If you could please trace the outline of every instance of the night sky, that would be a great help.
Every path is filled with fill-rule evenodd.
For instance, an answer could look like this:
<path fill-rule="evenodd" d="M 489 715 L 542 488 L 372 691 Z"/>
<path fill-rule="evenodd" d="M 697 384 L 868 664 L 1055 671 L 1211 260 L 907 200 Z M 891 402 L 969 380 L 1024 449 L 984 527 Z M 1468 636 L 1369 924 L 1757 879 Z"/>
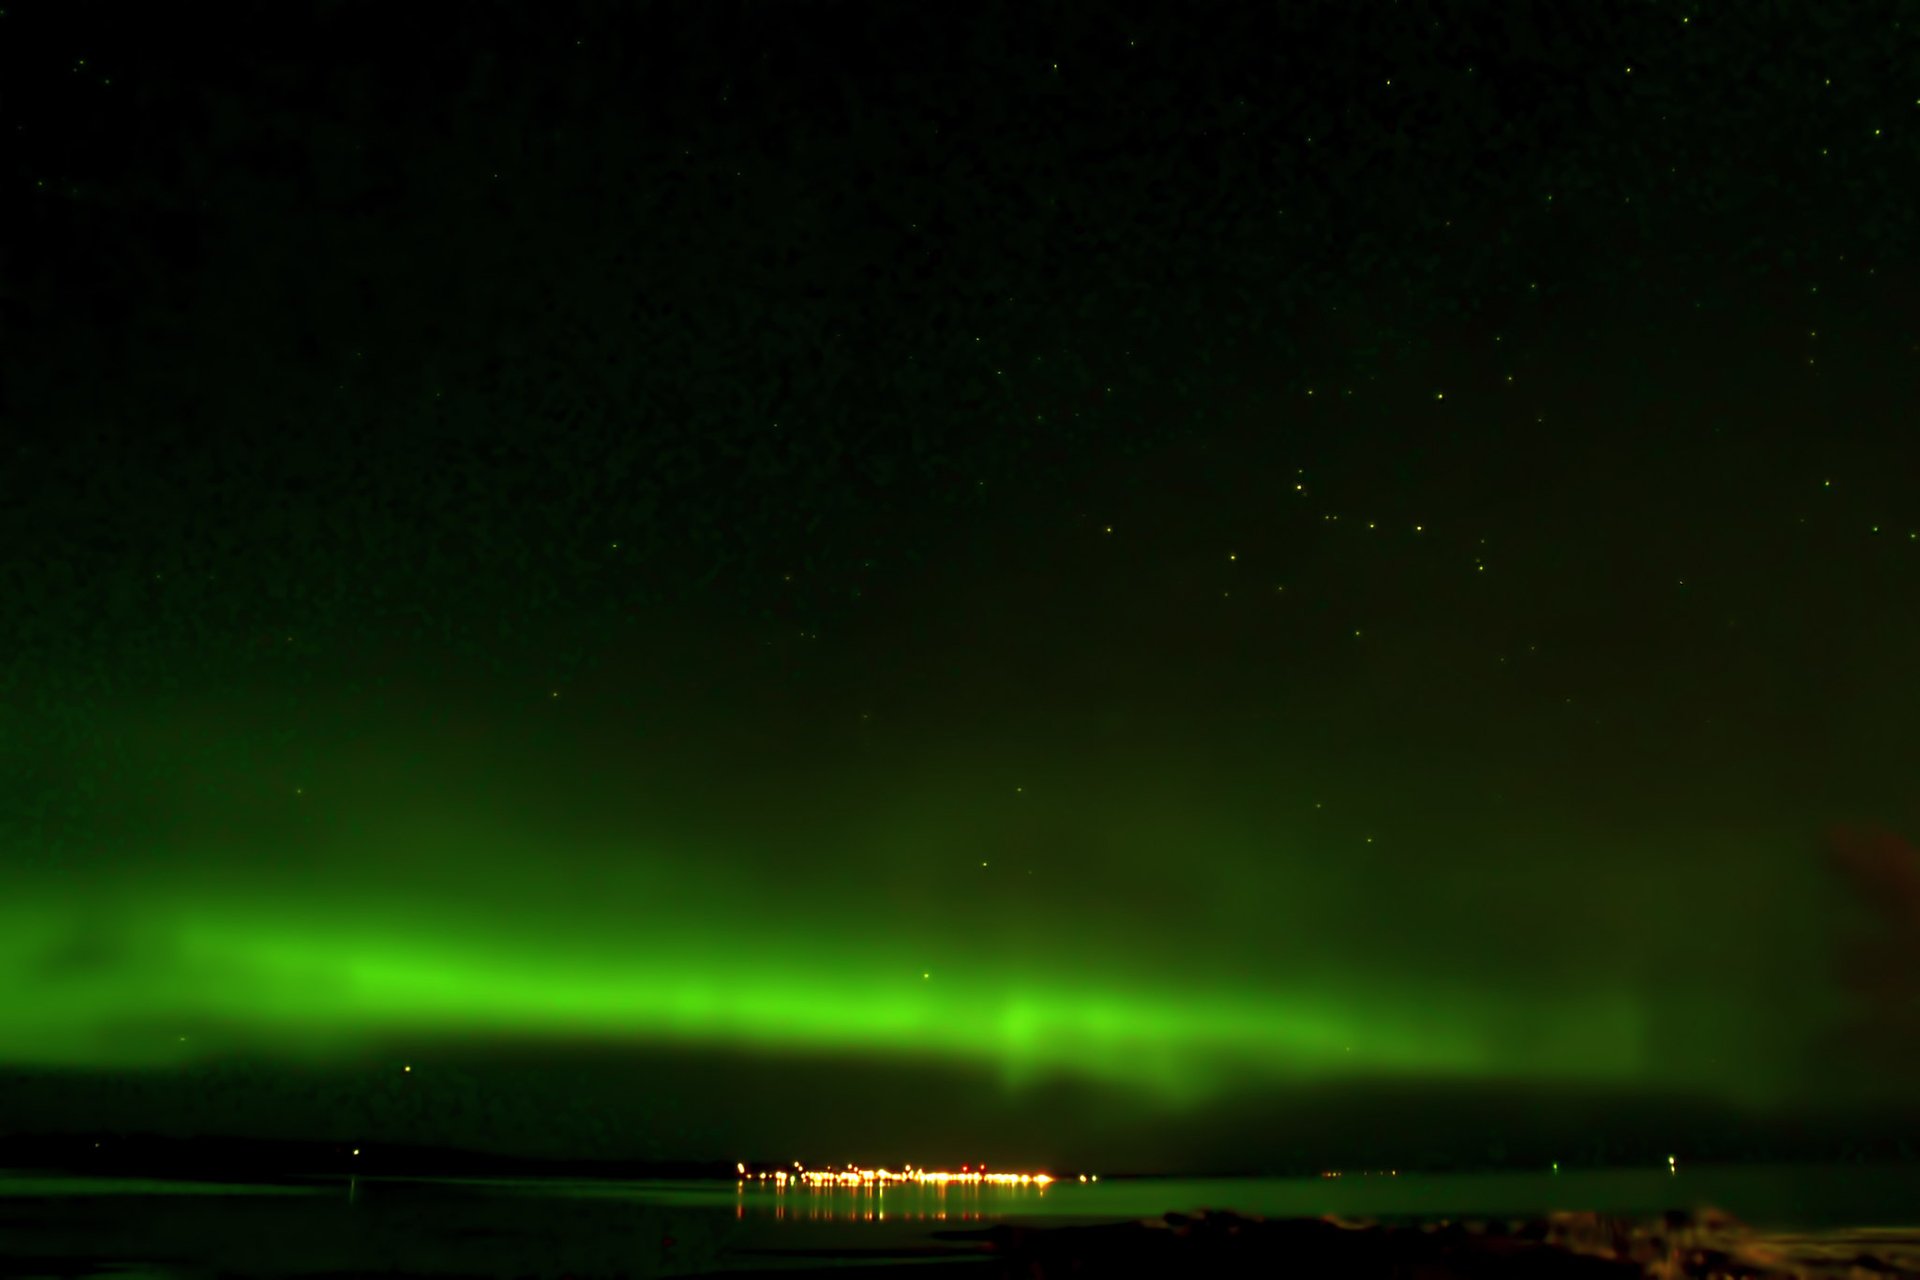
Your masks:
<path fill-rule="evenodd" d="M 1093 1162 L 1171 1168 L 1724 1149 L 1896 1109 L 1920 1038 L 1920 745 L 1920 385 L 1920 12 L 1900 4 L 462 4 L 119 5 L 7 0 L 0 25 L 0 914 L 0 1129 L 235 1134 L 641 1158 Z"/>

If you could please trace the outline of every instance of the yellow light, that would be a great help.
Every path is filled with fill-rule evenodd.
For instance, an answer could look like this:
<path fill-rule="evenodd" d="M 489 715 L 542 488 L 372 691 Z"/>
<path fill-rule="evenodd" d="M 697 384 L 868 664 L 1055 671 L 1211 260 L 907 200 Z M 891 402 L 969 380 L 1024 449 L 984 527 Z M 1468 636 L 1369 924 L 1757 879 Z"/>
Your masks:
<path fill-rule="evenodd" d="M 1057 1179 L 1045 1173 L 989 1173 L 985 1169 L 975 1170 L 968 1164 L 959 1172 L 916 1169 L 908 1163 L 900 1173 L 884 1168 L 868 1169 L 850 1165 L 840 1171 L 806 1171 L 795 1161 L 795 1168 L 802 1171 L 793 1176 L 781 1171 L 774 1174 L 777 1183 L 783 1184 L 790 1178 L 811 1187 L 854 1186 L 864 1187 L 871 1185 L 883 1192 L 886 1184 L 909 1182 L 940 1187 L 955 1183 L 981 1185 L 1046 1187 Z M 736 1165 L 737 1169 L 744 1174 L 744 1165 Z"/>

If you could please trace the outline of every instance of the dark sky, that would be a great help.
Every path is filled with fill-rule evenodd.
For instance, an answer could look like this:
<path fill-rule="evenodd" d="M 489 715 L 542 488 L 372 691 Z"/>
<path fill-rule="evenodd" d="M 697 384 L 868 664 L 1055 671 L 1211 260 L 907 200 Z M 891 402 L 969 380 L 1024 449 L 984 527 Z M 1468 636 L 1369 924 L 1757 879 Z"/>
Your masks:
<path fill-rule="evenodd" d="M 0 376 L 0 1126 L 222 1132 L 676 1158 L 995 1158 L 1244 1168 L 1310 1147 L 1332 1159 L 1666 1144 L 1894 1104 L 1917 1036 L 1917 744 L 1920 17 L 1898 4 L 562 4 L 167 6 L 9 0 L 0 16 Z"/>

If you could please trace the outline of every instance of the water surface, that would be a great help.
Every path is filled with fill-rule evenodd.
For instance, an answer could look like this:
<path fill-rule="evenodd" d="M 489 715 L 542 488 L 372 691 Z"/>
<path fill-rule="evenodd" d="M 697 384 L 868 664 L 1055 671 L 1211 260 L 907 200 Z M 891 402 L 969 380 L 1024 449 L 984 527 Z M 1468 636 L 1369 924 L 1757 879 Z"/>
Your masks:
<path fill-rule="evenodd" d="M 0 1174 L 0 1276 L 140 1276 L 178 1280 L 238 1274 L 285 1277 L 383 1273 L 430 1277 L 680 1275 L 775 1266 L 820 1266 L 823 1258 L 924 1257 L 967 1247 L 932 1233 L 1009 1222 L 1058 1225 L 1129 1220 L 1208 1208 L 1274 1217 L 1334 1214 L 1349 1218 L 1520 1217 L 1562 1208 L 1635 1215 L 1714 1204 L 1759 1227 L 1786 1232 L 1913 1225 L 1920 1202 L 1920 1167 L 1703 1166 L 1624 1170 L 1284 1179 L 1103 1179 L 1097 1183 L 1059 1182 L 1049 1187 L 841 1188 L 776 1190 L 759 1184 L 496 1179 L 323 1178 L 255 1184 Z"/>

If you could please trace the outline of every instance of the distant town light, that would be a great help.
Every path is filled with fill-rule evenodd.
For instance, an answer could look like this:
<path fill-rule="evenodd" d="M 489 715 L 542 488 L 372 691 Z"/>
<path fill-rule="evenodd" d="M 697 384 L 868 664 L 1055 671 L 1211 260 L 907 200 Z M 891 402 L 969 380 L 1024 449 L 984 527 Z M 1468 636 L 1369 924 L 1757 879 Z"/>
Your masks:
<path fill-rule="evenodd" d="M 988 1173 L 983 1166 L 977 1170 L 969 1163 L 959 1173 L 915 1168 L 908 1163 L 900 1173 L 886 1168 L 863 1168 L 851 1165 L 839 1171 L 804 1171 L 798 1161 L 793 1168 L 802 1171 L 795 1176 L 783 1170 L 775 1171 L 772 1176 L 776 1184 L 783 1185 L 790 1181 L 799 1182 L 811 1187 L 836 1186 L 873 1186 L 880 1188 L 888 1184 L 907 1183 L 941 1186 L 949 1184 L 1016 1186 L 1036 1186 L 1043 1189 L 1058 1179 L 1047 1173 Z M 749 1175 L 743 1162 L 736 1162 L 736 1172 L 743 1179 Z M 757 1178 L 764 1181 L 769 1174 L 760 1171 Z M 1088 1181 L 1088 1175 L 1081 1175 L 1081 1181 Z"/>

